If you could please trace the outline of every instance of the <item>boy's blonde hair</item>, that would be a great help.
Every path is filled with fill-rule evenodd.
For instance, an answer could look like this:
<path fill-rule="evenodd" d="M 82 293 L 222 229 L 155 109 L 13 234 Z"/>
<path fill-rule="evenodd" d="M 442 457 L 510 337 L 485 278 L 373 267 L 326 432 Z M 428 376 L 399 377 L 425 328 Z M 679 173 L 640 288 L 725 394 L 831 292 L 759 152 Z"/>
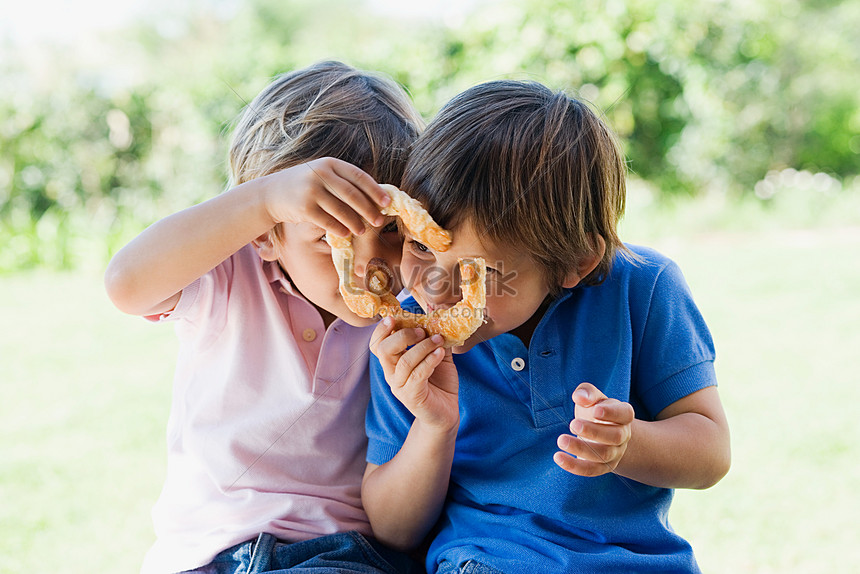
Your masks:
<path fill-rule="evenodd" d="M 586 258 L 600 253 L 596 235 L 604 238 L 606 249 L 596 269 L 582 281 L 586 284 L 599 284 L 610 270 L 616 251 L 625 249 L 615 230 L 624 209 L 626 186 L 626 162 L 612 132 L 588 106 L 575 99 L 534 82 L 496 81 L 478 85 L 453 98 L 439 113 L 413 147 L 403 182 L 403 189 L 423 203 L 438 224 L 450 229 L 467 220 L 496 244 L 526 253 L 538 264 L 552 293 L 558 293 L 566 276 Z"/>
<path fill-rule="evenodd" d="M 322 157 L 333 157 L 356 165 L 371 175 L 377 182 L 399 185 L 411 145 L 423 129 L 424 123 L 405 91 L 392 80 L 380 75 L 359 70 L 340 62 L 325 61 L 277 77 L 247 106 L 234 131 L 229 153 L 230 173 L 232 186 Z"/>

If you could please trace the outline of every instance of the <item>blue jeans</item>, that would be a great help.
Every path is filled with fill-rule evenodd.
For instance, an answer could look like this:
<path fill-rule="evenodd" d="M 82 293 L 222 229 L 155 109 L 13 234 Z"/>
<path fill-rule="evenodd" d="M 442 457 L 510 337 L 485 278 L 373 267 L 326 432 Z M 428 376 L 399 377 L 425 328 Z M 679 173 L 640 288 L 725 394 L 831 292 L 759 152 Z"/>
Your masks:
<path fill-rule="evenodd" d="M 490 567 L 472 560 L 470 560 L 459 565 L 454 564 L 448 561 L 444 561 L 439 567 L 436 572 L 438 574 L 503 574 L 502 572 Z"/>
<path fill-rule="evenodd" d="M 261 533 L 256 540 L 238 544 L 218 554 L 210 564 L 187 572 L 198 574 L 256 574 L 260 573 L 309 574 L 409 574 L 420 571 L 414 561 L 404 554 L 388 549 L 376 541 L 368 539 L 356 532 L 345 532 L 293 543 L 280 542 L 272 534 Z"/>

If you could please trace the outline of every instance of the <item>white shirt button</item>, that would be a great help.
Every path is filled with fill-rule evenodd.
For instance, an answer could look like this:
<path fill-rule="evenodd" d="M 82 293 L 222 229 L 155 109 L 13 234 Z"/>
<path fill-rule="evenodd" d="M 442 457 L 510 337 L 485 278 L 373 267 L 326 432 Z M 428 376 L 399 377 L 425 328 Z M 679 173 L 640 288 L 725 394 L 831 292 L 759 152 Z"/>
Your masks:
<path fill-rule="evenodd" d="M 526 365 L 524 359 L 517 357 L 512 360 L 510 364 L 512 369 L 516 371 L 522 371 Z"/>
<path fill-rule="evenodd" d="M 316 332 L 314 329 L 308 328 L 303 331 L 303 339 L 308 342 L 311 342 L 315 340 L 316 336 Z"/>

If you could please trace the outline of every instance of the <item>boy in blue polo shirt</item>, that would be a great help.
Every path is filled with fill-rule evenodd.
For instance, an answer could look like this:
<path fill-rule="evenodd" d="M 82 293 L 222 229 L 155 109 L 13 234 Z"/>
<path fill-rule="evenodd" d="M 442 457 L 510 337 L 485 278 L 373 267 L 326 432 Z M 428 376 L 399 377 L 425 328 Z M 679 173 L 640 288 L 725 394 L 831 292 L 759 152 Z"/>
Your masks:
<path fill-rule="evenodd" d="M 400 271 L 417 304 L 425 310 L 452 306 L 458 299 L 457 258 L 482 256 L 488 263 L 485 322 L 462 346 L 444 351 L 440 338 L 412 329 L 394 330 L 388 318 L 375 331 L 372 398 L 367 417 L 369 444 L 362 496 L 375 536 L 393 547 L 410 550 L 430 535 L 427 566 L 429 572 L 694 572 L 699 570 L 690 545 L 671 529 L 666 518 L 674 488 L 708 488 L 724 476 L 730 465 L 729 431 L 715 383 L 713 341 L 676 264 L 653 250 L 622 244 L 615 230 L 625 199 L 625 161 L 610 131 L 590 109 L 578 101 L 534 83 L 502 81 L 475 86 L 448 103 L 415 146 L 402 184 L 454 238 L 449 251 L 436 252 L 407 235 Z"/>

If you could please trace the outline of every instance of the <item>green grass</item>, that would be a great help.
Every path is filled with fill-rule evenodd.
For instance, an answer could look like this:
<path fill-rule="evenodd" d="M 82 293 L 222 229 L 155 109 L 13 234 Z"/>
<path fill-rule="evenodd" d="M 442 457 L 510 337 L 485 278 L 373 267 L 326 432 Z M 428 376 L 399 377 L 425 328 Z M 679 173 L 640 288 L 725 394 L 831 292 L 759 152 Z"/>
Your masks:
<path fill-rule="evenodd" d="M 124 316 L 109 304 L 97 274 L 32 273 L 0 277 L 0 312 L 4 327 L 0 333 L 0 435 L 3 439 L 0 460 L 0 573 L 34 572 L 135 572 L 153 537 L 148 513 L 164 475 L 164 433 L 175 353 L 172 330 L 146 324 L 142 319 Z"/>
<path fill-rule="evenodd" d="M 705 236 L 658 242 L 658 246 L 680 263 L 715 336 L 720 392 L 729 417 L 733 440 L 733 467 L 725 479 L 708 491 L 679 491 L 670 518 L 678 531 L 692 541 L 705 572 L 845 572 L 860 567 L 860 548 L 857 544 L 860 476 L 857 424 L 860 400 L 857 351 L 860 347 L 860 258 L 860 228 L 827 231 L 777 232 Z"/>
<path fill-rule="evenodd" d="M 713 333 L 717 349 L 716 365 L 722 398 L 732 430 L 733 460 L 732 470 L 717 486 L 705 491 L 678 491 L 670 516 L 673 526 L 693 544 L 704 572 L 837 572 L 860 571 L 857 518 L 860 513 L 860 450 L 858 428 L 860 393 L 860 194 L 855 193 L 809 199 L 792 192 L 775 205 L 752 201 L 729 205 L 718 200 L 680 204 L 675 210 L 632 201 L 622 228 L 624 239 L 653 245 L 679 262 Z"/>
<path fill-rule="evenodd" d="M 721 395 L 731 423 L 733 442 L 733 466 L 726 479 L 707 491 L 678 491 L 670 518 L 675 528 L 692 542 L 705 573 L 768 572 L 845 572 L 860 569 L 857 521 L 860 472 L 857 425 L 860 397 L 857 351 L 860 347 L 860 227 L 844 226 L 833 229 L 793 230 L 765 225 L 754 231 L 704 231 L 687 225 L 679 235 L 647 222 L 626 227 L 626 239 L 655 246 L 679 262 L 716 339 Z M 149 510 L 159 491 L 164 471 L 164 437 L 175 352 L 173 329 L 123 315 L 109 305 L 96 272 L 68 274 L 34 272 L 0 277 L 0 312 L 4 327 L 0 333 L 0 437 L 0 573 L 135 572 L 152 539 Z"/>

